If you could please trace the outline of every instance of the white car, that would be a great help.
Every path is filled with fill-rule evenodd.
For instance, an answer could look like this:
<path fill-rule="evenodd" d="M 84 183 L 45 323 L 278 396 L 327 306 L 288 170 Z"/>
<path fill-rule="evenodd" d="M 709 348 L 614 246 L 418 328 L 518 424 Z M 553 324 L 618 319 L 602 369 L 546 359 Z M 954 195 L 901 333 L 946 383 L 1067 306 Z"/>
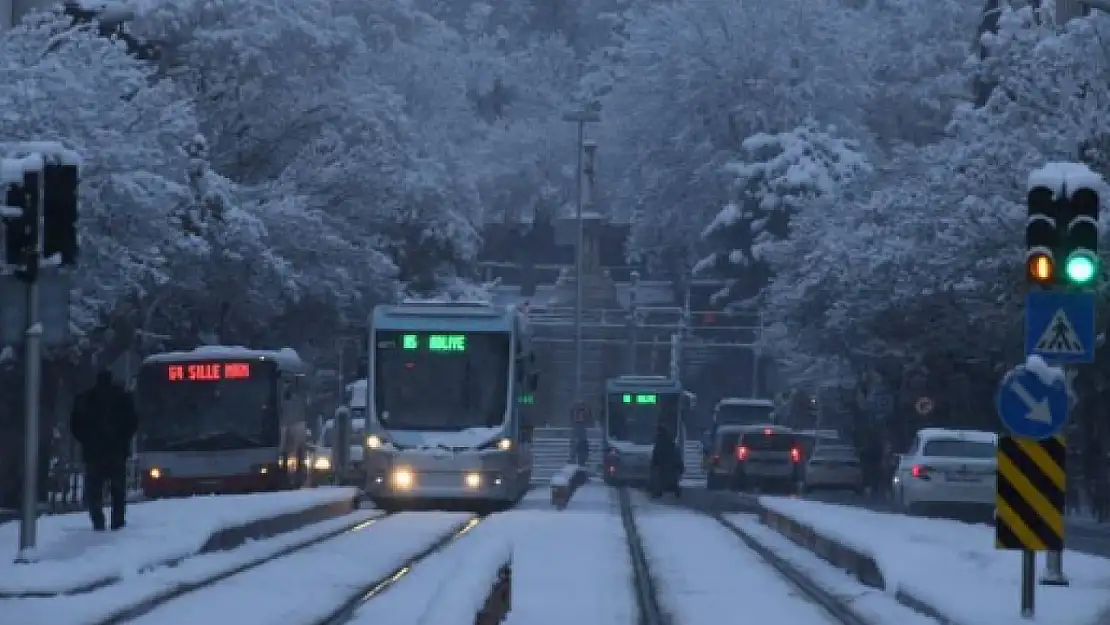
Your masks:
<path fill-rule="evenodd" d="M 899 511 L 908 514 L 934 514 L 963 516 L 967 512 L 973 513 L 976 518 L 988 519 L 993 517 L 995 505 L 997 435 L 992 432 L 927 428 L 919 431 L 907 453 L 903 454 L 893 477 L 892 490 L 894 507 Z"/>

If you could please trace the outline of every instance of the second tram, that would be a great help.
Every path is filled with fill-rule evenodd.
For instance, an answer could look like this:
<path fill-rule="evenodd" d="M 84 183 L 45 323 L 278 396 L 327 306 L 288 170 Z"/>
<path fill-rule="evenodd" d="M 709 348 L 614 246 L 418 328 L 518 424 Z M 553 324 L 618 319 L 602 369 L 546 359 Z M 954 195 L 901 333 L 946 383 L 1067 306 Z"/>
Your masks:
<path fill-rule="evenodd" d="M 149 497 L 178 496 L 215 493 L 244 493 L 299 488 L 308 482 L 306 455 L 308 445 L 307 366 L 293 349 L 257 350 L 238 347 L 206 346 L 191 351 L 162 353 L 145 358 L 140 368 L 136 388 L 136 404 L 139 426 L 137 445 L 144 494 Z"/>
<path fill-rule="evenodd" d="M 602 429 L 604 455 L 603 464 L 605 481 L 612 484 L 646 485 L 650 474 L 650 463 L 657 429 L 661 424 L 672 436 L 681 451 L 685 444 L 684 412 L 690 409 L 693 395 L 685 392 L 677 380 L 659 376 L 635 376 L 627 375 L 607 380 Z"/>
<path fill-rule="evenodd" d="M 497 307 L 481 303 L 431 302 L 378 306 L 373 314 L 370 330 L 368 421 L 364 462 L 367 494 L 382 508 L 397 508 L 417 504 L 463 503 L 466 507 L 508 506 L 520 499 L 530 487 L 532 466 L 531 424 L 525 422 L 518 398 L 532 394 L 539 383 L 527 317 L 514 307 Z"/>

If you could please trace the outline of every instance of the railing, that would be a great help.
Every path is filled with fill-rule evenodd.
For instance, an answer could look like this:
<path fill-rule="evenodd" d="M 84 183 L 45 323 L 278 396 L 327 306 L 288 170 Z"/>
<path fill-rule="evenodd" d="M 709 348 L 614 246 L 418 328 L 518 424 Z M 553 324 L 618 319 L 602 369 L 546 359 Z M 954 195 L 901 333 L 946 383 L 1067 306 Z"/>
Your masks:
<path fill-rule="evenodd" d="M 635 309 L 638 327 L 665 327 L 677 329 L 682 326 L 684 311 L 679 307 L 658 307 L 640 306 Z M 629 322 L 630 309 L 582 309 L 581 314 L 583 324 L 626 327 Z M 575 309 L 571 307 L 534 307 L 528 310 L 528 316 L 531 322 L 540 325 L 548 324 L 552 325 L 572 323 L 575 316 Z M 734 317 L 725 317 L 725 323 L 709 325 L 694 324 L 692 330 L 759 330 L 758 320 L 739 321 Z M 716 312 L 693 311 L 691 315 L 699 318 L 708 315 L 722 316 Z"/>
<path fill-rule="evenodd" d="M 75 462 L 57 463 L 48 475 L 48 483 L 46 507 L 45 513 L 52 514 L 70 512 L 83 509 L 85 505 L 84 488 L 84 464 Z M 133 458 L 128 462 L 127 471 L 127 486 L 128 500 L 133 501 L 141 497 L 141 477 L 137 459 Z"/>

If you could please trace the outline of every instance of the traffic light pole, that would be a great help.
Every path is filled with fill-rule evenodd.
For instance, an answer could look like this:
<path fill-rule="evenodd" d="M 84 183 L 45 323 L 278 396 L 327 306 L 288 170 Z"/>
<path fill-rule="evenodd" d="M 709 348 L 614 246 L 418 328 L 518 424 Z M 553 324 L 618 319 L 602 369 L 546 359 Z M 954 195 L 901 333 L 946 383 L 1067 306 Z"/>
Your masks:
<path fill-rule="evenodd" d="M 39 319 L 39 286 L 36 275 L 27 285 L 27 327 L 25 331 L 25 378 L 24 382 L 25 418 L 23 484 L 20 535 L 20 555 L 36 546 L 38 492 L 39 438 L 39 405 L 41 385 L 41 342 L 43 329 Z M 38 191 L 35 195 L 37 203 L 36 217 L 38 222 L 36 230 L 37 239 L 33 250 L 34 261 L 41 265 L 44 231 L 44 176 L 40 174 L 37 178 Z"/>

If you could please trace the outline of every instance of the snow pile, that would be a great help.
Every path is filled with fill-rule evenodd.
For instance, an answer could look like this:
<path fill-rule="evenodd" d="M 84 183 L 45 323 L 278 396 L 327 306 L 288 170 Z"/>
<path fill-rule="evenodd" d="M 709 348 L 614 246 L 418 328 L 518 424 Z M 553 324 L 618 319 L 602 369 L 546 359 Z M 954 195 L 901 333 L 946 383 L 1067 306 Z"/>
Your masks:
<path fill-rule="evenodd" d="M 99 582 L 117 576 L 130 577 L 152 566 L 195 555 L 216 532 L 260 520 L 298 512 L 320 505 L 354 500 L 358 490 L 350 488 L 319 488 L 308 490 L 236 496 L 214 496 L 155 501 L 133 506 L 128 509 L 128 528 L 119 532 L 93 533 L 86 513 L 78 513 L 41 517 L 38 522 L 38 547 L 27 554 L 32 564 L 12 565 L 16 557 L 18 523 L 0 525 L 0 593 L 8 594 L 57 592 Z"/>
<path fill-rule="evenodd" d="M 211 577 L 272 556 L 285 549 L 300 545 L 381 516 L 381 511 L 369 510 L 326 521 L 268 539 L 250 542 L 236 550 L 199 555 L 172 567 L 160 567 L 124 583 L 113 585 L 94 592 L 48 598 L 12 599 L 4 601 L 4 615 L 14 623 L 41 623 L 73 625 L 84 625 L 103 622 L 126 607 L 157 598 L 182 586 L 201 582 Z"/>
<path fill-rule="evenodd" d="M 1048 386 L 1066 383 L 1066 373 L 1062 367 L 1048 365 L 1044 359 L 1038 355 L 1030 355 L 1025 362 L 1025 368 L 1037 376 L 1041 382 Z"/>
<path fill-rule="evenodd" d="M 760 497 L 760 505 L 812 527 L 827 537 L 873 557 L 881 570 L 889 593 L 902 592 L 917 598 L 958 622 L 979 625 L 1011 625 L 1017 619 L 1021 560 L 1020 552 L 995 550 L 994 527 L 945 520 L 927 519 L 873 512 L 858 508 L 785 498 Z M 1052 615 L 1045 621 L 1057 625 L 1091 625 L 1110 608 L 1110 560 L 1069 551 L 1065 558 L 1065 569 L 1072 585 L 1066 588 L 1037 586 L 1037 614 Z"/>
<path fill-rule="evenodd" d="M 1083 188 L 1090 189 L 1102 195 L 1106 190 L 1106 184 L 1102 177 L 1088 168 L 1085 164 L 1070 162 L 1051 162 L 1031 172 L 1028 177 L 1028 190 L 1038 187 L 1046 187 L 1054 190 L 1057 195 L 1064 190 L 1070 195 Z"/>

